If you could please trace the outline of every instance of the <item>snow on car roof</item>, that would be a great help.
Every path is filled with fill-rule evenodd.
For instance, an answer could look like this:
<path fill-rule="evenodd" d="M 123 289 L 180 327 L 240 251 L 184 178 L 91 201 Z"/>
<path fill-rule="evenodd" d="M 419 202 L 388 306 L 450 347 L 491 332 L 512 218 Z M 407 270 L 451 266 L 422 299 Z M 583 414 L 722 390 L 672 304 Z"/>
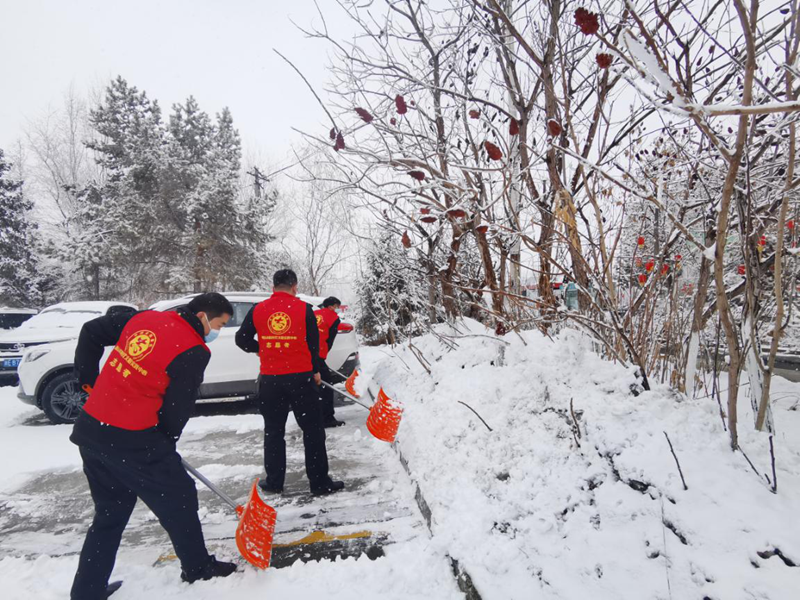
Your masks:
<path fill-rule="evenodd" d="M 127 306 L 138 309 L 136 305 L 125 302 L 103 301 L 83 301 L 81 302 L 64 302 L 55 304 L 43 309 L 42 313 L 51 311 L 58 312 L 97 312 L 104 313 L 113 306 Z"/>

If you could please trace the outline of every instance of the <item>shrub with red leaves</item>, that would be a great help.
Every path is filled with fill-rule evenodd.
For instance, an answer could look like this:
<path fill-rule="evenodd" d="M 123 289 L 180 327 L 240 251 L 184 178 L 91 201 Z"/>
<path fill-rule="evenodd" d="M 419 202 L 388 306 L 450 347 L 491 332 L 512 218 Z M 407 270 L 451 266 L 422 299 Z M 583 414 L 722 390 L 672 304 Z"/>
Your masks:
<path fill-rule="evenodd" d="M 484 146 L 487 152 L 488 156 L 490 160 L 498 160 L 502 159 L 503 155 L 502 151 L 496 145 L 488 140 L 484 142 Z"/>
<path fill-rule="evenodd" d="M 421 171 L 417 170 L 413 170 L 408 173 L 413 179 L 414 179 L 421 182 L 425 180 L 425 173 Z"/>
<path fill-rule="evenodd" d="M 599 68 L 604 69 L 608 69 L 612 65 L 613 61 L 613 56 L 610 54 L 604 53 L 600 53 L 596 55 L 596 62 Z"/>
<path fill-rule="evenodd" d="M 398 94 L 395 99 L 395 102 L 397 113 L 401 115 L 406 114 L 408 110 L 405 100 L 403 96 Z"/>
<path fill-rule="evenodd" d="M 336 136 L 336 140 L 334 145 L 334 149 L 338 152 L 340 150 L 345 149 L 345 144 L 343 136 L 340 132 Z"/>
<path fill-rule="evenodd" d="M 373 120 L 373 116 L 366 110 L 362 108 L 358 107 L 354 110 L 361 118 L 365 122 L 370 124 Z"/>
<path fill-rule="evenodd" d="M 563 130 L 561 125 L 553 119 L 549 119 L 547 122 L 547 127 L 548 131 L 551 136 L 557 136 L 561 134 Z"/>
<path fill-rule="evenodd" d="M 512 118 L 509 124 L 509 133 L 511 136 L 515 136 L 519 134 L 519 124 L 517 120 L 513 118 Z"/>
<path fill-rule="evenodd" d="M 595 35 L 599 30 L 599 22 L 598 15 L 583 8 L 580 8 L 575 11 L 575 23 L 580 29 L 583 34 L 588 35 Z"/>
<path fill-rule="evenodd" d="M 403 233 L 402 238 L 402 242 L 403 246 L 407 249 L 411 247 L 411 241 L 407 231 Z"/>
<path fill-rule="evenodd" d="M 473 109 L 469 111 L 469 117 L 472 119 L 479 119 L 481 114 L 479 110 Z"/>

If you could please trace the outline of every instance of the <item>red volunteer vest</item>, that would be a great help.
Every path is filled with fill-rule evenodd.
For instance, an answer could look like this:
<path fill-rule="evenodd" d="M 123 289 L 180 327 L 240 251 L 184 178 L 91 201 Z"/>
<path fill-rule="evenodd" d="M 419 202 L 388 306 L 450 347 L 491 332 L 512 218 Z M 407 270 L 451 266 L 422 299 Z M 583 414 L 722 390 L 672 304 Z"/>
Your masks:
<path fill-rule="evenodd" d="M 147 311 L 136 315 L 127 323 L 117 343 L 105 364 L 84 407 L 85 411 L 100 422 L 127 430 L 143 430 L 156 426 L 164 394 L 170 381 L 165 369 L 178 355 L 198 345 L 208 350 L 202 338 L 181 316 L 174 312 Z"/>
<path fill-rule="evenodd" d="M 258 335 L 259 351 L 261 365 L 260 374 L 265 375 L 279 375 L 311 372 L 313 368 L 311 353 L 307 345 L 306 332 L 306 317 L 308 304 L 286 292 L 274 292 L 270 298 L 259 303 L 253 310 L 253 321 Z"/>
<path fill-rule="evenodd" d="M 315 311 L 315 316 L 320 335 L 320 358 L 326 359 L 329 351 L 327 341 L 331 327 L 339 317 L 335 311 L 329 308 L 325 308 Z"/>

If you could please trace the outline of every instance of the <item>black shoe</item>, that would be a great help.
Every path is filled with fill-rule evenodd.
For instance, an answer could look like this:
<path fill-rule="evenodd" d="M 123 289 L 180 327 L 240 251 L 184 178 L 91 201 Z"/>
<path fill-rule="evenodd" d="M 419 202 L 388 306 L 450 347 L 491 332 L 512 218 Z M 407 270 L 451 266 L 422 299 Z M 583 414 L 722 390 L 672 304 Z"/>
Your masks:
<path fill-rule="evenodd" d="M 199 572 L 190 576 L 183 571 L 181 573 L 181 578 L 183 581 L 191 584 L 199 580 L 209 580 L 218 577 L 226 577 L 237 571 L 237 565 L 233 563 L 220 561 L 216 559 L 214 555 L 211 555 L 210 560 L 203 569 Z"/>
<path fill-rule="evenodd" d="M 116 592 L 121 586 L 123 582 L 121 581 L 115 581 L 108 584 L 106 590 L 106 598 L 108 598 Z"/>
<path fill-rule="evenodd" d="M 266 479 L 260 479 L 258 485 L 261 490 L 268 493 L 281 494 L 283 491 L 283 487 L 272 487 L 268 485 Z"/>
<path fill-rule="evenodd" d="M 346 425 L 344 421 L 337 420 L 336 418 L 332 418 L 330 419 L 325 421 L 324 424 L 324 428 L 333 428 L 342 426 Z"/>
<path fill-rule="evenodd" d="M 336 481 L 330 480 L 325 486 L 319 487 L 311 487 L 311 495 L 317 496 L 328 495 L 344 489 L 345 485 L 343 481 Z"/>

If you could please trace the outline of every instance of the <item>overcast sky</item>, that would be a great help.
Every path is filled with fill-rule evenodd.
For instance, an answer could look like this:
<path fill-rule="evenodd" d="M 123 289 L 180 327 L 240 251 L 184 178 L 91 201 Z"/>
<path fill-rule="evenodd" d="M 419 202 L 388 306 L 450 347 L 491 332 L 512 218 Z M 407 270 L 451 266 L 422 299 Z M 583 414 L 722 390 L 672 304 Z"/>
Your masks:
<path fill-rule="evenodd" d="M 300 137 L 289 129 L 293 125 L 310 130 L 325 122 L 318 105 L 298 75 L 271 50 L 275 47 L 294 62 L 319 90 L 325 81 L 326 48 L 322 42 L 305 39 L 291 21 L 306 27 L 321 23 L 312 0 L 18 0 L 0 0 L 0 56 L 3 66 L 0 81 L 0 148 L 8 149 L 22 135 L 27 119 L 36 119 L 58 104 L 71 84 L 81 96 L 93 88 L 101 88 L 118 74 L 159 102 L 166 113 L 172 104 L 194 94 L 203 110 L 212 115 L 228 105 L 248 150 L 260 150 L 274 164 L 286 162 L 289 145 Z M 347 26 L 334 2 L 319 0 L 329 26 L 342 35 Z"/>

